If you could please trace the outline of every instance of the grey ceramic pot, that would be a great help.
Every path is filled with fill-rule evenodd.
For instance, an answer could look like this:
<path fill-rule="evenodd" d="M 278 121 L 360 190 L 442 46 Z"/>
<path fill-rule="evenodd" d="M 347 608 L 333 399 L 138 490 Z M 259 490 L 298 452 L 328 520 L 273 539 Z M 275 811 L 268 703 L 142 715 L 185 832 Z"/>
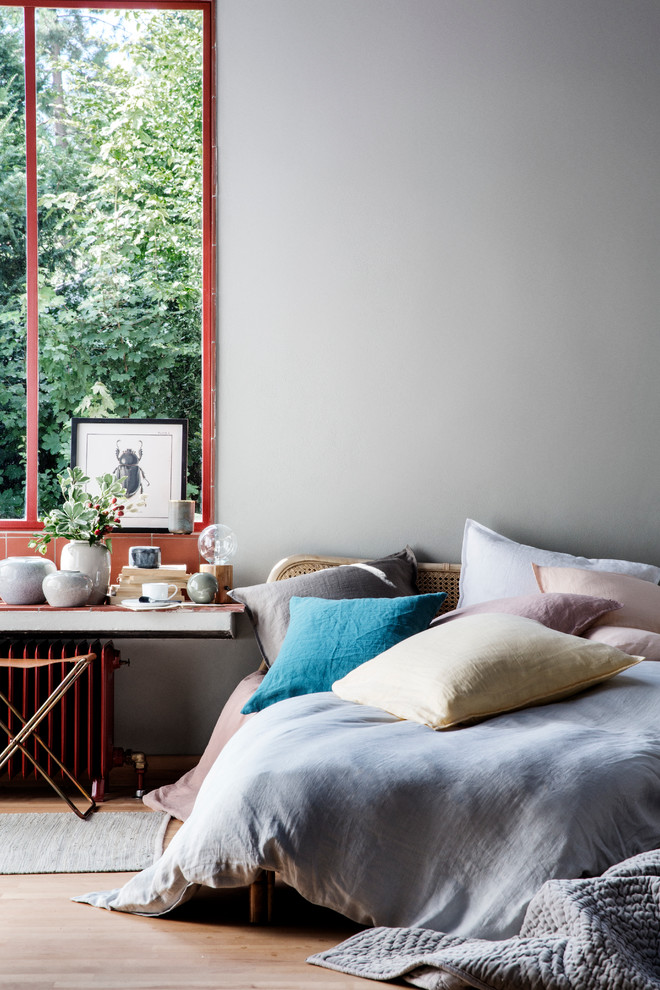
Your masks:
<path fill-rule="evenodd" d="M 56 570 L 56 564 L 47 558 L 36 557 L 8 557 L 0 562 L 0 595 L 7 605 L 21 605 L 44 604 L 45 598 L 42 587 L 42 583 L 45 577 Z"/>
<path fill-rule="evenodd" d="M 61 570 L 47 575 L 43 580 L 42 587 L 46 600 L 51 607 L 79 607 L 87 604 L 92 590 L 93 584 L 91 577 L 78 571 L 72 570 Z"/>

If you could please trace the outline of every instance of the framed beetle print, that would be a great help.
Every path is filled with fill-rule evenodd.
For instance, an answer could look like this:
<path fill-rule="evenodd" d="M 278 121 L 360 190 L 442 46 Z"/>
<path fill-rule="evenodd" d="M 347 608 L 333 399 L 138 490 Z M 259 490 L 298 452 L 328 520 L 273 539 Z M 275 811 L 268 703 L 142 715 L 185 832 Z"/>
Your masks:
<path fill-rule="evenodd" d="M 125 514 L 122 519 L 121 531 L 139 530 L 167 531 L 169 499 L 186 499 L 188 421 L 184 419 L 133 419 L 73 418 L 71 422 L 71 467 L 79 466 L 91 480 L 88 487 L 91 497 L 97 489 L 95 478 L 109 473 L 121 483 L 125 491 Z"/>

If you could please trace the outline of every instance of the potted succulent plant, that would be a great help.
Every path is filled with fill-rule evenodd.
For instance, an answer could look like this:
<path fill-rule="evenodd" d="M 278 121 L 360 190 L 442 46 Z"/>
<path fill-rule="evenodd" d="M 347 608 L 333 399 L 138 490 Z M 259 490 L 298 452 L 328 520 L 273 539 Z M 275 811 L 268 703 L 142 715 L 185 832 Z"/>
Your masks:
<path fill-rule="evenodd" d="M 120 523 L 126 509 L 124 501 L 125 491 L 121 483 L 108 474 L 97 477 L 98 492 L 91 496 L 85 486 L 92 480 L 78 467 L 66 469 L 58 478 L 64 499 L 62 506 L 51 510 L 44 518 L 42 532 L 34 533 L 28 545 L 45 555 L 47 545 L 57 536 L 70 540 L 61 551 L 61 569 L 78 571 L 91 577 L 93 586 L 88 604 L 100 604 L 106 596 L 109 581 L 111 541 L 109 535 Z"/>

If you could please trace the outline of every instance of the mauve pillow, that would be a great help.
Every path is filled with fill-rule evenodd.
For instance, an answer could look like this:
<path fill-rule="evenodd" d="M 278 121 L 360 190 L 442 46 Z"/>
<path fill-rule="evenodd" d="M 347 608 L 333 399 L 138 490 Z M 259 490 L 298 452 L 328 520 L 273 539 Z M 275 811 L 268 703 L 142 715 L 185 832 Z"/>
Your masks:
<path fill-rule="evenodd" d="M 607 625 L 595 625 L 583 634 L 583 638 L 615 647 L 623 652 L 634 655 L 644 656 L 646 660 L 660 661 L 660 634 L 640 629 Z"/>
<path fill-rule="evenodd" d="M 600 624 L 627 627 L 660 633 L 660 587 L 638 578 L 616 573 L 589 571 L 578 568 L 540 566 L 534 563 L 533 568 L 540 589 L 544 592 L 556 592 L 588 594 L 615 598 L 622 603 L 622 608 L 599 620 Z"/>
<path fill-rule="evenodd" d="M 289 625 L 289 602 L 292 597 L 312 597 L 331 600 L 369 598 L 391 598 L 416 595 L 417 560 L 412 550 L 408 545 L 404 550 L 383 558 L 362 563 L 334 566 L 313 573 L 230 591 L 229 596 L 236 601 L 245 604 L 263 659 L 268 666 L 272 665 L 280 650 Z"/>
<path fill-rule="evenodd" d="M 498 599 L 461 608 L 442 615 L 433 620 L 432 627 L 458 618 L 475 614 L 502 613 L 517 615 L 533 619 L 552 629 L 574 635 L 579 635 L 589 628 L 598 619 L 622 607 L 622 602 L 612 599 L 579 594 L 544 594 L 540 592 L 530 595 Z"/>

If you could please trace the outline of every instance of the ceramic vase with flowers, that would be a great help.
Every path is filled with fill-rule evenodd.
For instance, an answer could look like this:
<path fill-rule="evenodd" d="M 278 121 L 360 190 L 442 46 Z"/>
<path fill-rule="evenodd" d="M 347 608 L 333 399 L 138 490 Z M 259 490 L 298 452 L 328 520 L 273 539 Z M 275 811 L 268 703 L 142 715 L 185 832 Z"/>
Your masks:
<path fill-rule="evenodd" d="M 87 604 L 93 605 L 102 604 L 107 594 L 110 576 L 111 542 L 109 535 L 120 523 L 126 509 L 124 502 L 125 491 L 121 483 L 109 473 L 96 478 L 97 493 L 91 496 L 86 487 L 91 481 L 79 467 L 67 468 L 58 478 L 64 499 L 62 506 L 50 511 L 44 518 L 42 531 L 33 535 L 28 545 L 45 554 L 48 543 L 59 536 L 70 541 L 63 547 L 60 562 L 62 571 L 76 571 L 89 576 L 92 581 L 92 589 Z"/>

